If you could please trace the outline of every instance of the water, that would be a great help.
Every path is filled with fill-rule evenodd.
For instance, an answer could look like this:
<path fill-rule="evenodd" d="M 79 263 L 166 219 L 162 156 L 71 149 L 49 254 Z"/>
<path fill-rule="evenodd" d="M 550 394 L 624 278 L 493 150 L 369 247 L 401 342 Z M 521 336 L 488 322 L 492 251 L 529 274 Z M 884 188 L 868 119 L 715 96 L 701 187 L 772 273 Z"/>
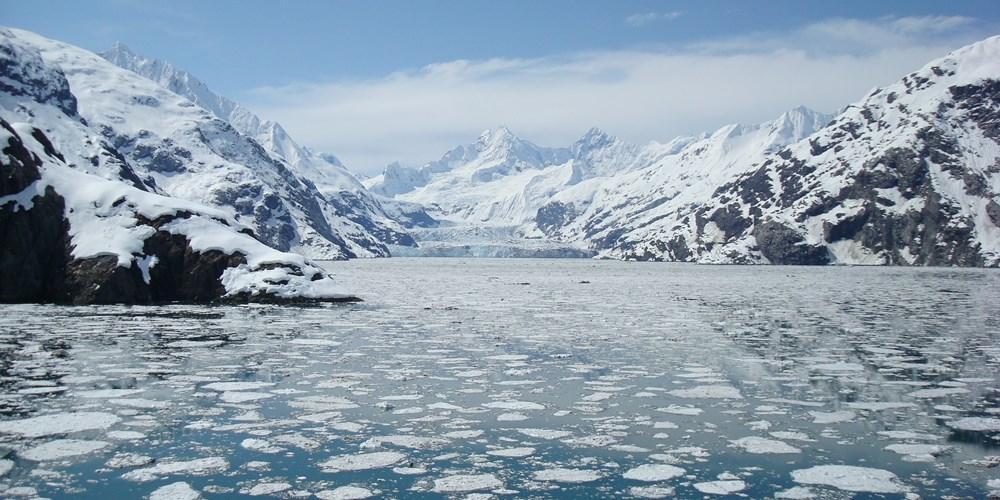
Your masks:
<path fill-rule="evenodd" d="M 1000 275 L 994 270 L 864 268 L 726 267 L 579 260 L 393 259 L 328 264 L 330 270 L 367 301 L 360 304 L 312 308 L 248 307 L 108 307 L 0 306 L 1 443 L 13 468 L 0 479 L 0 496 L 137 498 L 180 480 L 212 499 L 279 490 L 275 495 L 335 497 L 331 491 L 348 484 L 383 497 L 495 494 L 499 496 L 585 498 L 665 495 L 696 498 L 713 489 L 757 498 L 808 491 L 820 498 L 941 497 L 982 497 L 997 488 L 1000 433 L 987 430 L 1000 422 Z M 67 434 L 53 422 L 16 420 L 66 412 L 91 412 L 89 429 Z M 821 465 L 860 466 L 845 476 L 859 484 L 814 484 Z M 207 459 L 169 473 L 162 464 Z M 63 458 L 47 443 L 64 437 L 84 442 L 61 442 Z"/>

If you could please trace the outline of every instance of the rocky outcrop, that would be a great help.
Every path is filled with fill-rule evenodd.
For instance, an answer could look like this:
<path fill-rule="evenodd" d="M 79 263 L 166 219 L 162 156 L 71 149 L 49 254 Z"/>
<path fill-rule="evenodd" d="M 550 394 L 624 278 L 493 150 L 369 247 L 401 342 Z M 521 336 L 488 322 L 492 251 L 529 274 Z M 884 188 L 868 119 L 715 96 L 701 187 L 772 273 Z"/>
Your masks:
<path fill-rule="evenodd" d="M 183 210 L 151 219 L 141 214 L 140 201 L 124 196 L 114 201 L 116 207 L 136 207 L 132 230 L 147 228 L 141 251 L 134 255 L 128 266 L 123 266 L 119 255 L 101 253 L 77 258 L 65 199 L 46 178 L 62 173 L 62 157 L 40 129 L 32 129 L 30 140 L 43 151 L 33 151 L 12 125 L 0 118 L 0 125 L 6 137 L 0 155 L 0 252 L 0 303 L 39 302 L 78 304 L 237 303 L 243 302 L 300 303 L 352 301 L 358 299 L 340 294 L 298 294 L 281 289 L 293 280 L 309 283 L 331 279 L 317 267 L 286 262 L 272 262 L 257 265 L 256 270 L 266 273 L 255 286 L 229 289 L 223 279 L 227 271 L 247 268 L 249 254 L 239 251 L 226 252 L 217 249 L 195 250 L 190 235 L 179 232 L 171 225 L 181 219 L 206 216 Z M 213 219 L 217 231 L 236 231 L 228 221 Z M 250 239 L 250 235 L 237 233 L 239 238 Z M 111 183 L 97 179 L 98 185 Z M 134 193 L 144 193 L 131 187 Z"/>

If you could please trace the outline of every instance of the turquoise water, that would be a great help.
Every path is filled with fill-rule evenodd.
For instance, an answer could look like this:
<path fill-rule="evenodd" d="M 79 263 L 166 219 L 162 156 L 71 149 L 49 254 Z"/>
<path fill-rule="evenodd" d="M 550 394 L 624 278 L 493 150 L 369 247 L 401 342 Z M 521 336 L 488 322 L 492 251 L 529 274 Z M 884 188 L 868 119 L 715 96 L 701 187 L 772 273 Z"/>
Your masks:
<path fill-rule="evenodd" d="M 76 308 L 45 306 L 0 306 L 1 420 L 12 422 L 42 415 L 96 413 L 106 420 L 74 432 L 28 421 L 33 433 L 0 424 L 0 443 L 13 466 L 0 480 L 0 495 L 82 498 L 144 497 L 166 485 L 183 482 L 207 498 L 231 498 L 271 491 L 275 497 L 328 497 L 347 484 L 381 497 L 484 496 L 590 498 L 640 496 L 700 497 L 713 488 L 752 498 L 809 493 L 818 498 L 985 497 L 1000 469 L 986 466 L 1000 454 L 1000 433 L 989 430 L 1000 417 L 1000 273 L 983 270 L 765 267 L 720 267 L 580 260 L 394 259 L 329 264 L 329 269 L 366 302 L 317 308 L 241 307 Z M 818 480 L 800 471 L 827 465 L 864 467 L 850 472 L 876 470 L 873 481 Z M 101 448 L 61 457 L 45 444 L 64 438 Z M 162 472 L 163 464 L 212 458 L 211 466 Z M 632 469 L 651 464 L 681 468 L 656 477 Z M 361 470 L 335 470 L 325 462 L 333 458 Z M 373 452 L 390 463 L 364 469 Z"/>

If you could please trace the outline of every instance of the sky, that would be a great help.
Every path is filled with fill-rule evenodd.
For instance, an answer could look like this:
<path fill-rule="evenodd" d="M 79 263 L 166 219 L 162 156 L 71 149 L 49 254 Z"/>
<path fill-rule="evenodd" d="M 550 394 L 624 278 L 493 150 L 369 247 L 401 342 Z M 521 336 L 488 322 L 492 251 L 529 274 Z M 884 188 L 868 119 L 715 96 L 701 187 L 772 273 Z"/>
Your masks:
<path fill-rule="evenodd" d="M 159 2 L 131 0 L 90 1 L 0 0 L 0 22 L 100 52 L 118 40 L 144 56 L 166 60 L 194 74 L 217 92 L 244 104 L 264 118 L 278 120 L 300 144 L 334 154 L 356 171 L 373 176 L 392 160 L 415 166 L 437 158 L 456 145 L 470 143 L 485 129 L 505 125 L 522 137 L 544 146 L 567 146 L 593 126 L 632 142 L 667 141 L 674 137 L 711 131 L 728 123 L 759 123 L 799 105 L 831 113 L 960 46 L 1000 33 L 999 1 L 710 1 L 418 0 L 277 2 L 216 0 Z"/>

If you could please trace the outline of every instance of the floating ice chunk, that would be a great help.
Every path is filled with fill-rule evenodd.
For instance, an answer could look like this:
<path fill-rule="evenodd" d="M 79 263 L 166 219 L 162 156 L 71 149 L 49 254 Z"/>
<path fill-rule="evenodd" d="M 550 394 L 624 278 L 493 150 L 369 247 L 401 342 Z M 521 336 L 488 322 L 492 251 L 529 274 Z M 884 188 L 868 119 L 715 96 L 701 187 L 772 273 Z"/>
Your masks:
<path fill-rule="evenodd" d="M 302 415 L 295 418 L 299 418 L 298 419 L 316 423 L 323 422 L 337 418 L 341 417 L 342 413 L 338 411 L 329 411 L 331 412 L 326 412 Z"/>
<path fill-rule="evenodd" d="M 309 338 L 298 338 L 290 341 L 290 343 L 298 345 L 315 346 L 338 346 L 342 344 L 342 342 L 327 339 Z"/>
<path fill-rule="evenodd" d="M 571 446 L 588 447 L 597 447 L 602 448 L 617 443 L 618 441 L 615 437 L 608 435 L 589 435 L 591 436 L 586 436 L 562 440 L 562 442 Z"/>
<path fill-rule="evenodd" d="M 284 482 L 264 482 L 256 484 L 247 491 L 248 496 L 255 496 L 272 495 L 291 489 L 291 484 Z"/>
<path fill-rule="evenodd" d="M 929 389 L 924 389 L 915 391 L 908 394 L 907 395 L 914 398 L 940 398 L 960 394 L 967 394 L 971 391 L 967 389 L 959 388 L 933 388 Z"/>
<path fill-rule="evenodd" d="M 583 483 L 596 481 L 602 478 L 602 475 L 597 471 L 585 469 L 555 468 L 540 470 L 533 473 L 533 479 L 540 481 L 571 483 Z"/>
<path fill-rule="evenodd" d="M 886 470 L 864 467 L 840 465 L 822 465 L 809 468 L 791 471 L 791 475 L 794 482 L 803 484 L 831 486 L 841 490 L 857 492 L 886 493 L 902 493 L 907 490 L 898 480 L 897 476 L 891 472 Z"/>
<path fill-rule="evenodd" d="M 272 439 L 275 441 L 290 445 L 309 451 L 319 448 L 321 446 L 320 442 L 302 435 L 292 433 L 294 434 L 287 434 L 276 436 Z"/>
<path fill-rule="evenodd" d="M 208 457 L 186 461 L 162 462 L 151 466 L 129 472 L 123 475 L 122 479 L 138 482 L 147 482 L 163 477 L 182 474 L 198 476 L 215 474 L 219 474 L 226 471 L 230 465 L 224 457 Z"/>
<path fill-rule="evenodd" d="M 231 392 L 224 392 L 218 397 L 221 401 L 229 403 L 243 403 L 271 398 L 276 396 L 274 394 L 261 392 L 229 391 Z"/>
<path fill-rule="evenodd" d="M 506 355 L 498 355 L 488 356 L 483 359 L 501 361 L 522 361 L 530 359 L 530 355 L 517 355 L 510 354 Z"/>
<path fill-rule="evenodd" d="M 388 436 L 379 436 L 373 437 L 361 444 L 361 448 L 374 448 L 381 447 L 386 444 L 405 448 L 416 449 L 430 449 L 439 448 L 449 443 L 447 439 L 406 435 L 390 435 Z"/>
<path fill-rule="evenodd" d="M 270 454 L 277 453 L 284 450 L 280 447 L 276 446 L 270 442 L 262 439 L 249 438 L 243 440 L 239 445 L 245 449 L 261 453 Z"/>
<path fill-rule="evenodd" d="M 4 476 L 12 470 L 14 466 L 14 461 L 7 459 L 0 459 L 0 477 Z"/>
<path fill-rule="evenodd" d="M 649 482 L 665 481 L 677 477 L 684 475 L 686 471 L 682 468 L 671 465 L 663 464 L 644 464 L 626 471 L 623 475 L 624 478 L 634 480 Z"/>
<path fill-rule="evenodd" d="M 622 444 L 610 445 L 609 449 L 616 451 L 627 453 L 649 453 L 651 450 L 647 448 L 641 447 L 634 445 Z"/>
<path fill-rule="evenodd" d="M 599 402 L 609 399 L 614 396 L 612 393 L 602 392 L 596 392 L 581 398 L 583 401 L 592 402 Z"/>
<path fill-rule="evenodd" d="M 197 500 L 203 497 L 198 491 L 193 489 L 188 483 L 180 481 L 159 487 L 150 494 L 149 500 Z"/>
<path fill-rule="evenodd" d="M 92 399 L 96 399 L 119 398 L 144 392 L 144 389 L 100 389 L 98 390 L 76 391 L 73 394 L 78 397 Z"/>
<path fill-rule="evenodd" d="M 461 430 L 457 431 L 454 431 L 443 434 L 443 438 L 454 439 L 470 439 L 478 437 L 482 435 L 485 432 L 481 430 Z"/>
<path fill-rule="evenodd" d="M 812 439 L 806 434 L 802 432 L 792 431 L 775 431 L 768 433 L 773 437 L 780 439 L 794 440 L 799 441 L 808 442 L 812 442 L 816 440 Z"/>
<path fill-rule="evenodd" d="M 25 419 L 4 421 L 0 423 L 0 433 L 16 434 L 26 437 L 40 437 L 57 434 L 65 434 L 90 430 L 106 429 L 122 420 L 117 416 L 109 413 L 97 412 L 79 412 L 75 413 L 62 413 L 38 416 Z"/>
<path fill-rule="evenodd" d="M 497 421 L 522 421 L 527 420 L 530 418 L 523 414 L 514 412 L 512 413 L 504 413 L 497 416 Z"/>
<path fill-rule="evenodd" d="M 392 469 L 394 473 L 402 475 L 419 475 L 424 474 L 428 471 L 422 467 L 396 467 Z"/>
<path fill-rule="evenodd" d="M 794 400 L 790 399 L 780 398 L 768 398 L 763 401 L 769 402 L 790 405 L 794 406 L 815 407 L 821 407 L 826 405 L 826 403 L 813 401 Z"/>
<path fill-rule="evenodd" d="M 95 452 L 110 446 L 110 443 L 103 441 L 82 440 L 74 439 L 59 439 L 40 444 L 34 447 L 19 453 L 20 456 L 26 459 L 34 461 L 47 461 L 58 460 L 87 454 Z"/>
<path fill-rule="evenodd" d="M 111 431 L 107 433 L 107 437 L 111 439 L 122 440 L 136 440 L 143 439 L 147 437 L 147 435 L 143 433 L 135 431 Z"/>
<path fill-rule="evenodd" d="M 55 393 L 64 392 L 69 389 L 67 387 L 57 386 L 51 387 L 31 387 L 17 390 L 17 394 L 30 395 L 51 394 Z"/>
<path fill-rule="evenodd" d="M 499 402 L 493 402 L 482 405 L 487 408 L 496 409 L 520 411 L 525 410 L 544 410 L 545 406 L 537 403 L 520 401 L 503 401 Z"/>
<path fill-rule="evenodd" d="M 274 383 L 262 382 L 217 382 L 208 384 L 202 387 L 206 389 L 220 392 L 258 390 L 276 385 Z"/>
<path fill-rule="evenodd" d="M 753 436 L 750 436 L 730 441 L 733 446 L 752 454 L 788 454 L 801 453 L 800 449 L 792 446 L 782 441 Z"/>
<path fill-rule="evenodd" d="M 746 483 L 741 480 L 719 480 L 715 481 L 711 481 L 695 483 L 693 486 L 700 492 L 705 494 L 722 495 L 728 495 L 742 491 L 746 488 Z"/>
<path fill-rule="evenodd" d="M 670 414 L 690 416 L 696 416 L 702 414 L 703 410 L 699 408 L 690 406 L 670 405 L 669 406 L 655 409 L 657 411 Z"/>
<path fill-rule="evenodd" d="M 457 474 L 433 480 L 434 484 L 432 491 L 438 493 L 456 493 L 502 488 L 504 484 L 492 474 Z"/>
<path fill-rule="evenodd" d="M 878 434 L 885 437 L 892 439 L 917 440 L 939 440 L 943 437 L 936 435 L 911 431 L 879 431 Z"/>
<path fill-rule="evenodd" d="M 812 368 L 820 371 L 833 372 L 859 372 L 864 370 L 864 368 L 860 363 L 838 362 L 836 363 L 831 363 L 814 365 Z"/>
<path fill-rule="evenodd" d="M 110 468 L 126 468 L 139 467 L 153 462 L 153 458 L 149 456 L 133 453 L 118 453 L 110 458 L 104 465 Z"/>
<path fill-rule="evenodd" d="M 629 493 L 633 496 L 639 498 L 658 499 L 672 497 L 675 495 L 675 489 L 671 487 L 659 486 L 638 486 L 629 488 Z"/>
<path fill-rule="evenodd" d="M 163 409 L 171 407 L 171 403 L 164 401 L 159 401 L 141 398 L 116 398 L 107 400 L 109 403 L 121 406 L 142 409 Z"/>
<path fill-rule="evenodd" d="M 885 447 L 885 449 L 904 456 L 904 460 L 916 462 L 931 462 L 937 457 L 951 452 L 952 448 L 948 446 L 925 444 L 893 444 Z"/>
<path fill-rule="evenodd" d="M 534 454 L 536 450 L 532 447 L 518 447 L 514 448 L 509 448 L 486 451 L 488 455 L 512 458 L 520 458 L 529 456 Z"/>
<path fill-rule="evenodd" d="M 403 395 L 393 395 L 381 397 L 378 399 L 385 401 L 413 401 L 417 400 L 422 399 L 423 396 L 418 394 L 407 394 Z"/>
<path fill-rule="evenodd" d="M 807 412 L 813 417 L 813 423 L 818 424 L 827 424 L 847 422 L 854 420 L 857 416 L 856 412 L 845 410 L 839 410 L 837 411 L 829 412 L 811 411 Z"/>
<path fill-rule="evenodd" d="M 389 467 L 398 463 L 406 459 L 406 455 L 396 452 L 375 452 L 352 455 L 332 457 L 318 465 L 326 472 L 357 471 Z"/>
<path fill-rule="evenodd" d="M 548 440 L 565 438 L 571 435 L 572 433 L 568 431 L 534 428 L 519 428 L 517 431 L 527 436 L 538 439 L 548 439 Z"/>
<path fill-rule="evenodd" d="M 180 341 L 175 341 L 164 344 L 168 347 L 185 349 L 183 348 L 209 348 L 224 345 L 226 342 L 222 340 L 206 340 L 202 341 L 184 340 L 178 340 Z"/>
<path fill-rule="evenodd" d="M 672 422 L 666 421 L 658 421 L 653 423 L 653 429 L 677 429 L 678 426 Z"/>
<path fill-rule="evenodd" d="M 913 403 L 897 402 L 855 402 L 853 403 L 847 403 L 846 406 L 853 409 L 872 411 L 882 411 L 909 408 L 913 408 L 917 406 Z"/>
<path fill-rule="evenodd" d="M 954 429 L 976 432 L 1000 432 L 1000 418 L 974 417 L 966 417 L 947 422 L 948 426 Z"/>
<path fill-rule="evenodd" d="M 794 500 L 806 500 L 814 498 L 816 497 L 812 490 L 807 487 L 797 486 L 782 491 L 776 492 L 774 496 L 775 499 Z"/>
<path fill-rule="evenodd" d="M 742 396 L 736 388 L 725 385 L 703 385 L 690 388 L 673 390 L 667 393 L 677 397 L 699 399 L 742 399 Z"/>
<path fill-rule="evenodd" d="M 306 409 L 310 411 L 323 412 L 350 409 L 358 408 L 357 404 L 347 399 L 333 396 L 308 396 L 295 399 L 287 403 L 290 407 Z"/>
<path fill-rule="evenodd" d="M 335 430 L 344 432 L 357 433 L 363 430 L 366 427 L 362 424 L 353 422 L 336 422 L 330 424 L 329 427 Z"/>
<path fill-rule="evenodd" d="M 315 496 L 321 500 L 360 500 L 370 498 L 376 494 L 367 488 L 347 485 L 338 487 L 332 490 L 324 490 L 316 493 Z"/>

